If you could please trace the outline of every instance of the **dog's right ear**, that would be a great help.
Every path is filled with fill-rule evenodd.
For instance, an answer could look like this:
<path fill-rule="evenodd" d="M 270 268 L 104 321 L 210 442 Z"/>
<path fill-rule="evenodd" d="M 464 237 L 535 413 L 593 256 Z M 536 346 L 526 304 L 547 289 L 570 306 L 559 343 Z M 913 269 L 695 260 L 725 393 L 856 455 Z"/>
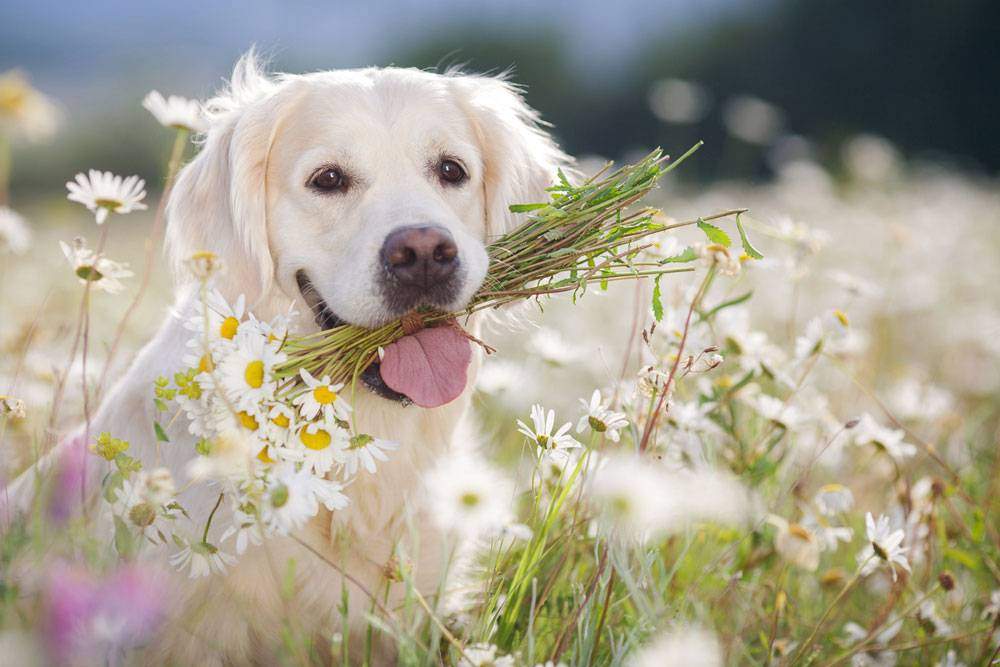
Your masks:
<path fill-rule="evenodd" d="M 266 176 L 268 155 L 281 114 L 278 92 L 283 82 L 271 78 L 262 69 L 252 50 L 237 63 L 227 90 L 205 103 L 204 111 L 211 125 L 201 141 L 202 147 L 197 156 L 182 169 L 170 194 L 167 210 L 166 245 L 179 283 L 189 280 L 183 262 L 198 251 L 212 251 L 222 260 L 229 284 L 237 285 L 252 303 L 269 289 L 274 271 L 268 240 L 266 220 L 267 197 Z"/>

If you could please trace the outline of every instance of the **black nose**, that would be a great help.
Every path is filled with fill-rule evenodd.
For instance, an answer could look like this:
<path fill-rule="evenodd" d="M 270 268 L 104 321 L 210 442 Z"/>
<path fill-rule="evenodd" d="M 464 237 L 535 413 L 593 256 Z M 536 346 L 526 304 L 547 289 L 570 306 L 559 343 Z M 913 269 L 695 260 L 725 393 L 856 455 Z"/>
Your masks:
<path fill-rule="evenodd" d="M 458 264 L 458 249 L 450 232 L 445 228 L 434 225 L 413 225 L 399 228 L 390 233 L 385 239 L 381 252 L 382 261 L 388 272 L 403 285 L 427 289 L 444 282 L 454 274 Z"/>

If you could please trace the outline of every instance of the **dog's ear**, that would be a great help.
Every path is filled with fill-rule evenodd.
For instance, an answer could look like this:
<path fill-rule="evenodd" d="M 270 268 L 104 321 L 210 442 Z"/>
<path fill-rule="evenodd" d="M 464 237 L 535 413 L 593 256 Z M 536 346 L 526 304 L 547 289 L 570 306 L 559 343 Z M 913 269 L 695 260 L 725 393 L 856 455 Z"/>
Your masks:
<path fill-rule="evenodd" d="M 283 84 L 266 75 L 251 51 L 237 63 L 227 89 L 204 105 L 210 128 L 201 139 L 201 149 L 197 156 L 181 170 L 168 202 L 167 246 L 179 281 L 187 279 L 182 263 L 193 254 L 205 250 L 215 252 L 223 262 L 230 284 L 238 285 L 252 303 L 272 286 L 274 268 L 269 247 L 266 219 L 267 199 L 266 177 L 268 154 L 280 121 L 282 100 L 277 93 Z"/>
<path fill-rule="evenodd" d="M 487 232 L 490 236 L 500 235 L 512 229 L 524 220 L 509 211 L 510 204 L 545 202 L 551 197 L 545 190 L 555 182 L 559 168 L 566 170 L 573 161 L 560 149 L 544 127 L 538 113 L 526 103 L 519 89 L 507 81 L 503 75 L 497 77 L 450 73 L 462 104 L 477 134 L 484 160 L 484 179 Z"/>

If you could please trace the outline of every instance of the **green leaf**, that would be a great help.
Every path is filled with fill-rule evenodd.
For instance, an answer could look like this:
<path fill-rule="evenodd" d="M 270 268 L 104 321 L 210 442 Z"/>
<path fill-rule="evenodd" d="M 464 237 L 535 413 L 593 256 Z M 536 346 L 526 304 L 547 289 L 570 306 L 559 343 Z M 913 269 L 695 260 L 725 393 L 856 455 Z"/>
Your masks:
<path fill-rule="evenodd" d="M 162 399 L 158 398 L 154 398 L 154 404 L 159 412 L 163 412 L 167 411 L 168 407 Z"/>
<path fill-rule="evenodd" d="M 531 204 L 513 204 L 509 206 L 509 211 L 516 213 L 529 212 L 539 210 L 550 205 L 546 203 L 533 203 Z"/>
<path fill-rule="evenodd" d="M 967 551 L 954 547 L 944 549 L 944 554 L 945 558 L 955 561 L 970 569 L 979 570 L 979 562 L 975 555 Z"/>
<path fill-rule="evenodd" d="M 654 287 L 652 295 L 652 308 L 655 321 L 659 322 L 663 319 L 664 310 L 661 297 L 660 279 L 663 275 L 661 274 L 654 279 Z"/>
<path fill-rule="evenodd" d="M 732 242 L 729 236 L 722 229 L 700 219 L 697 223 L 698 228 L 701 229 L 712 243 L 716 243 L 727 248 L 731 246 Z"/>
<path fill-rule="evenodd" d="M 156 420 L 153 423 L 157 441 L 163 442 L 165 443 L 170 441 L 162 426 Z"/>
<path fill-rule="evenodd" d="M 753 289 L 744 294 L 720 303 L 702 315 L 702 320 L 708 320 L 723 309 L 744 303 L 750 299 L 753 294 Z"/>
<path fill-rule="evenodd" d="M 748 256 L 754 259 L 763 259 L 764 256 L 752 245 L 746 233 L 739 214 L 737 214 L 735 218 L 735 222 L 739 233 L 744 251 Z"/>
<path fill-rule="evenodd" d="M 129 558 L 134 554 L 136 546 L 134 536 L 120 516 L 114 516 L 115 529 L 114 538 L 114 542 L 116 550 L 122 558 Z"/>
<path fill-rule="evenodd" d="M 670 263 L 684 263 L 693 261 L 698 258 L 697 254 L 692 247 L 686 247 L 681 253 L 675 256 L 666 258 L 660 261 L 661 264 Z"/>

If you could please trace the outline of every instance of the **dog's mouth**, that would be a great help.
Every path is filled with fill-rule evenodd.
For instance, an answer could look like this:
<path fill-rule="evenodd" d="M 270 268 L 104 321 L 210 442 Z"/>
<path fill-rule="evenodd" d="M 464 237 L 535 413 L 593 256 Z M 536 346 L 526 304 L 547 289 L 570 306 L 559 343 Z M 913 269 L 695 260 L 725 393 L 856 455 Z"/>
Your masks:
<path fill-rule="evenodd" d="M 471 349 L 468 338 L 458 327 L 444 325 L 420 330 L 404 336 L 384 349 L 382 358 L 373 362 L 359 376 L 366 387 L 380 397 L 405 405 L 413 403 L 426 408 L 438 407 L 452 401 L 462 393 L 467 382 L 467 369 L 471 359 Z M 331 309 L 315 287 L 304 270 L 296 272 L 296 281 L 303 298 L 312 311 L 316 323 L 323 331 L 348 323 Z"/>
<path fill-rule="evenodd" d="M 323 330 L 328 330 L 348 323 L 333 312 L 314 286 L 304 270 L 299 270 L 296 274 L 296 281 L 303 298 L 313 314 L 315 322 Z M 399 403 L 405 406 L 412 403 L 411 399 L 404 394 L 393 390 L 384 381 L 380 372 L 380 361 L 375 361 L 364 370 L 360 377 L 367 388 L 380 397 Z"/>

